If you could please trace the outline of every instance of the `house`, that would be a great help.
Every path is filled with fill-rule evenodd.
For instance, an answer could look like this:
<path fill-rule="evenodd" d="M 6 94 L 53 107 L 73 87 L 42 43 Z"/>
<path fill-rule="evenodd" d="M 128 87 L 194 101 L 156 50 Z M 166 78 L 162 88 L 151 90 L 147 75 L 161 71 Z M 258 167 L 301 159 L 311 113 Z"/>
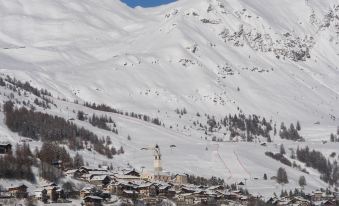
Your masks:
<path fill-rule="evenodd" d="M 137 187 L 137 191 L 139 192 L 140 196 L 145 197 L 153 197 L 157 196 L 158 192 L 158 186 L 154 183 L 145 183 L 147 184 L 142 184 Z"/>
<path fill-rule="evenodd" d="M 92 184 L 99 186 L 106 185 L 110 183 L 111 179 L 108 175 L 101 175 L 97 176 L 93 176 L 90 180 L 89 182 Z"/>
<path fill-rule="evenodd" d="M 207 188 L 208 190 L 215 191 L 221 191 L 225 189 L 226 188 L 222 185 L 217 185 L 215 186 L 211 186 Z"/>
<path fill-rule="evenodd" d="M 26 185 L 22 184 L 22 185 L 15 187 L 8 188 L 8 191 L 12 197 L 19 198 L 27 198 L 28 196 L 27 188 L 29 188 Z"/>
<path fill-rule="evenodd" d="M 339 201 L 339 192 L 336 192 L 334 193 L 335 199 Z"/>
<path fill-rule="evenodd" d="M 139 177 L 141 176 L 139 172 L 138 172 L 134 169 L 132 170 L 124 171 L 123 175 L 124 174 L 125 175 Z"/>
<path fill-rule="evenodd" d="M 136 187 L 138 186 L 130 182 L 112 182 L 107 186 L 107 190 L 112 194 L 121 195 L 123 195 L 124 191 L 136 191 Z"/>
<path fill-rule="evenodd" d="M 170 198 L 174 197 L 176 193 L 174 189 L 173 189 L 171 185 L 167 184 L 159 184 L 158 187 L 158 195 L 161 196 L 167 197 Z"/>
<path fill-rule="evenodd" d="M 100 197 L 96 196 L 87 196 L 83 198 L 83 200 L 85 204 L 85 206 L 101 206 L 102 204 L 102 200 L 104 200 Z"/>
<path fill-rule="evenodd" d="M 177 203 L 177 205 L 194 205 L 194 202 L 195 198 L 193 194 L 186 193 L 188 194 L 180 194 L 175 197 L 175 199 Z"/>
<path fill-rule="evenodd" d="M 239 184 L 238 182 L 238 186 L 244 186 L 246 184 L 244 182 L 240 182 Z"/>
<path fill-rule="evenodd" d="M 123 190 L 122 192 L 122 196 L 128 198 L 134 199 L 138 197 L 139 193 L 137 191 L 133 190 Z"/>
<path fill-rule="evenodd" d="M 94 187 L 84 187 L 80 192 L 80 197 L 83 198 L 87 196 L 90 196 L 92 192 L 94 189 Z"/>
<path fill-rule="evenodd" d="M 66 176 L 69 177 L 75 178 L 79 178 L 84 174 L 78 169 L 73 169 L 71 170 L 67 170 L 65 173 Z"/>
<path fill-rule="evenodd" d="M 12 150 L 12 145 L 10 143 L 6 143 L 2 142 L 1 144 L 0 142 L 0 154 L 6 154 L 11 152 Z"/>
<path fill-rule="evenodd" d="M 170 182 L 172 178 L 171 177 L 170 173 L 168 172 L 161 171 L 157 171 L 155 172 L 144 172 L 142 175 L 142 179 L 144 179 L 150 181 L 157 181 Z"/>
<path fill-rule="evenodd" d="M 321 205 L 326 206 L 336 206 L 337 205 L 335 201 L 331 200 L 327 200 Z"/>
<path fill-rule="evenodd" d="M 321 201 L 322 200 L 323 192 L 319 191 L 315 191 L 314 193 L 313 191 L 312 197 L 312 201 Z"/>
<path fill-rule="evenodd" d="M 310 206 L 311 204 L 311 202 L 310 201 L 305 199 L 301 197 L 293 197 L 290 202 L 291 204 L 299 206 Z"/>
<path fill-rule="evenodd" d="M 82 172 L 90 173 L 88 172 L 90 171 L 103 171 L 107 172 L 107 169 L 103 168 L 99 168 L 86 166 L 83 166 L 78 169 Z"/>
<path fill-rule="evenodd" d="M 127 175 L 116 174 L 111 176 L 113 177 L 111 178 L 114 178 L 118 180 L 132 181 L 136 180 L 140 180 L 141 178 L 139 176 Z"/>
<path fill-rule="evenodd" d="M 188 182 L 188 178 L 186 174 L 176 174 L 174 177 L 173 181 L 172 179 L 173 183 L 181 185 L 189 183 Z"/>
<path fill-rule="evenodd" d="M 51 202 L 57 202 L 57 201 L 59 198 L 59 193 L 57 192 L 58 188 L 57 186 L 48 186 L 44 188 L 47 190 L 47 194 L 48 198 Z"/>
<path fill-rule="evenodd" d="M 61 169 L 63 168 L 63 164 L 62 160 L 53 160 L 51 164 L 53 166 L 56 168 Z"/>
<path fill-rule="evenodd" d="M 43 202 L 47 202 L 48 197 L 47 194 L 47 190 L 43 188 L 41 189 L 35 190 L 34 193 L 35 199 L 39 200 Z"/>

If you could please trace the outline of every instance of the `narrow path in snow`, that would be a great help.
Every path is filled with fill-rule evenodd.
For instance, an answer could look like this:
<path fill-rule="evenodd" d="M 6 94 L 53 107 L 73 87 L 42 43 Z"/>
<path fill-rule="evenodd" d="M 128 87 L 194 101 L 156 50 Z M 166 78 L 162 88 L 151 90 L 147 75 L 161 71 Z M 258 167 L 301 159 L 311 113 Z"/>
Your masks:
<path fill-rule="evenodd" d="M 230 175 L 227 179 L 229 180 L 230 179 L 233 177 L 232 173 L 230 169 L 227 165 L 226 163 L 222 158 L 219 152 L 219 144 L 216 144 L 217 148 L 217 150 L 216 150 L 218 158 L 219 158 L 223 165 Z"/>
<path fill-rule="evenodd" d="M 238 162 L 245 172 L 246 172 L 250 179 L 251 179 L 252 175 L 251 174 L 245 167 L 240 160 L 239 156 L 236 152 L 236 150 L 233 150 L 234 155 L 235 155 Z"/>

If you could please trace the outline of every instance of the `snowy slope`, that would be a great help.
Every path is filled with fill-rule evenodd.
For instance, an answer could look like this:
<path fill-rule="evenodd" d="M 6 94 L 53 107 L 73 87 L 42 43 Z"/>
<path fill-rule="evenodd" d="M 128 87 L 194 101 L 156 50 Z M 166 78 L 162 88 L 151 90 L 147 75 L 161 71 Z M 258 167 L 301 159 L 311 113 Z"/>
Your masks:
<path fill-rule="evenodd" d="M 36 85 L 52 90 L 57 94 L 71 99 L 78 98 L 86 100 L 95 100 L 130 110 L 153 112 L 157 110 L 170 110 L 184 106 L 212 113 L 235 111 L 239 107 L 246 113 L 262 114 L 273 118 L 292 120 L 298 119 L 310 123 L 317 121 L 332 124 L 331 115 L 335 116 L 339 113 L 335 106 L 338 102 L 338 19 L 338 1 L 282 1 L 276 2 L 237 0 L 230 1 L 204 0 L 194 1 L 184 0 L 158 8 L 133 10 L 118 1 L 58 1 L 4 1 L 0 3 L 1 17 L 0 43 L 2 48 L 0 54 L 2 72 L 14 74 L 19 78 L 32 81 Z M 302 61 L 293 61 L 291 54 L 309 49 L 310 57 Z M 333 18 L 328 17 L 328 13 L 333 14 Z M 202 23 L 205 19 L 210 23 Z"/>
<path fill-rule="evenodd" d="M 247 114 L 257 114 L 271 119 L 279 125 L 281 121 L 290 122 L 301 121 L 305 138 L 316 142 L 312 146 L 327 153 L 338 150 L 335 144 L 321 145 L 319 139 L 328 139 L 329 134 L 335 131 L 339 116 L 339 57 L 339 0 L 283 0 L 279 1 L 257 0 L 183 0 L 161 7 L 146 9 L 141 8 L 131 9 L 117 0 L 0 0 L 0 72 L 49 90 L 57 97 L 66 98 L 71 102 L 75 100 L 103 103 L 119 109 L 147 114 L 173 125 L 177 124 L 181 127 L 189 125 L 197 112 L 221 116 L 241 111 Z M 266 148 L 254 143 L 214 143 L 201 139 L 201 132 L 164 128 L 116 114 L 110 114 L 117 123 L 120 133 L 114 136 L 114 145 L 126 147 L 126 154 L 113 160 L 115 164 L 152 167 L 151 155 L 139 150 L 142 146 L 158 143 L 163 148 L 165 167 L 174 172 L 185 172 L 208 176 L 212 175 L 224 177 L 231 182 L 249 179 L 249 188 L 261 194 L 278 192 L 282 189 L 274 182 L 257 182 L 254 177 L 262 178 L 264 172 L 272 177 L 282 164 L 265 157 L 266 150 L 278 151 L 275 145 L 281 141 L 274 136 L 275 143 Z M 70 118 L 73 109 L 93 113 L 94 111 L 75 104 L 54 99 L 58 106 L 46 112 Z M 310 190 L 327 185 L 320 181 L 316 172 L 306 177 Z M 291 183 L 286 187 L 295 187 L 301 172 L 289 168 L 287 172 L 291 177 Z M 96 154 L 82 151 L 89 161 L 95 163 L 109 160 Z M 16 143 L 19 138 L 1 125 L 2 136 Z M 77 124 L 85 126 L 102 136 L 113 134 L 95 128 L 86 123 L 77 120 Z M 188 117 L 180 118 L 174 114 L 174 109 L 186 107 L 189 113 Z M 288 147 L 298 147 L 294 142 L 283 142 Z M 174 152 L 168 147 L 174 143 L 178 147 Z M 127 135 L 132 135 L 132 141 L 127 141 Z M 321 126 L 312 124 L 319 121 Z"/>

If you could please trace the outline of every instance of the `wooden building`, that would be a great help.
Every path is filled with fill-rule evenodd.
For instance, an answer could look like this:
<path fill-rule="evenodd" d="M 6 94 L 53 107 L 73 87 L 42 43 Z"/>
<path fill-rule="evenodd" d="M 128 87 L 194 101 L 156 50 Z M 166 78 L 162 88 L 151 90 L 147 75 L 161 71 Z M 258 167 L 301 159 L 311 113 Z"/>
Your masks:
<path fill-rule="evenodd" d="M 0 154 L 6 154 L 11 152 L 12 150 L 12 145 L 9 143 L 0 143 Z"/>
<path fill-rule="evenodd" d="M 101 197 L 95 196 L 87 196 L 83 198 L 83 200 L 85 204 L 85 206 L 101 206 L 102 204 L 103 199 Z"/>
<path fill-rule="evenodd" d="M 90 180 L 89 182 L 92 184 L 99 186 L 106 185 L 110 183 L 111 179 L 108 175 L 101 175 L 97 176 L 93 176 Z"/>
<path fill-rule="evenodd" d="M 8 188 L 8 191 L 12 197 L 18 198 L 22 199 L 20 198 L 26 198 L 28 197 L 27 186 L 23 184 L 24 185 L 17 186 L 19 187 L 14 187 Z"/>

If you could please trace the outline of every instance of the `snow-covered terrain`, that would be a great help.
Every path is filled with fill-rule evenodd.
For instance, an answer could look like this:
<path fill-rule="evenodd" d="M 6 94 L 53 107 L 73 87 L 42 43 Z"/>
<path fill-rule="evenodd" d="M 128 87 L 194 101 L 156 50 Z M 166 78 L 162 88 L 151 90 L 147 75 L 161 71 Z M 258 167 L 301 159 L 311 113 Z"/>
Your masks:
<path fill-rule="evenodd" d="M 30 83 L 39 88 L 45 88 L 52 92 L 57 107 L 43 111 L 69 119 L 77 117 L 73 111 L 83 110 L 87 115 L 93 113 L 110 115 L 117 124 L 119 135 L 93 127 L 89 123 L 75 120 L 76 124 L 83 126 L 101 136 L 111 136 L 115 147 L 124 146 L 126 153 L 109 160 L 93 152 L 79 151 L 91 165 L 113 161 L 114 165 L 125 166 L 129 164 L 138 169 L 144 166 L 150 170 L 152 166 L 152 155 L 139 148 L 158 143 L 162 149 L 164 168 L 172 172 L 185 172 L 207 177 L 212 175 L 225 178 L 226 182 L 247 181 L 247 188 L 252 192 L 264 195 L 281 192 L 282 187 L 272 180 L 262 181 L 263 173 L 273 177 L 282 164 L 266 156 L 265 151 L 279 152 L 279 144 L 283 143 L 286 149 L 307 145 L 328 155 L 332 152 L 338 152 L 338 145 L 333 143 L 322 144 L 320 140 L 329 140 L 330 133 L 334 133 L 339 122 L 339 0 L 282 0 L 278 1 L 260 0 L 183 0 L 164 6 L 146 9 L 142 8 L 131 9 L 117 0 L 0 0 L 0 72 Z M 278 136 L 272 137 L 274 142 L 265 147 L 257 143 L 212 142 L 203 138 L 203 132 L 189 128 L 196 119 L 207 122 L 203 117 L 197 117 L 196 112 L 222 117 L 231 113 L 257 114 L 265 117 L 278 125 L 283 121 L 287 123 L 301 121 L 305 144 L 279 140 Z M 75 100 L 103 103 L 124 111 L 140 113 L 159 118 L 166 126 L 160 126 L 122 115 L 96 111 L 71 102 Z M 299 176 L 305 175 L 308 183 L 307 190 L 311 191 L 327 185 L 319 179 L 319 172 L 310 170 L 310 176 L 294 169 L 286 167 L 290 182 L 283 189 L 297 188 Z M 5 123 L 0 123 L 2 139 L 17 142 L 21 138 L 7 129 Z M 177 108 L 187 108 L 188 114 L 180 117 L 173 111 Z M 33 142 L 31 146 L 41 146 L 41 142 Z M 68 102 L 59 100 L 55 97 L 66 98 Z M 173 144 L 177 145 L 175 149 L 168 147 Z M 32 103 L 35 97 L 16 97 L 31 98 Z M 126 140 L 129 134 L 132 140 Z M 0 93 L 11 93 L 5 90 Z M 1 95 L 2 100 L 8 99 Z"/>

